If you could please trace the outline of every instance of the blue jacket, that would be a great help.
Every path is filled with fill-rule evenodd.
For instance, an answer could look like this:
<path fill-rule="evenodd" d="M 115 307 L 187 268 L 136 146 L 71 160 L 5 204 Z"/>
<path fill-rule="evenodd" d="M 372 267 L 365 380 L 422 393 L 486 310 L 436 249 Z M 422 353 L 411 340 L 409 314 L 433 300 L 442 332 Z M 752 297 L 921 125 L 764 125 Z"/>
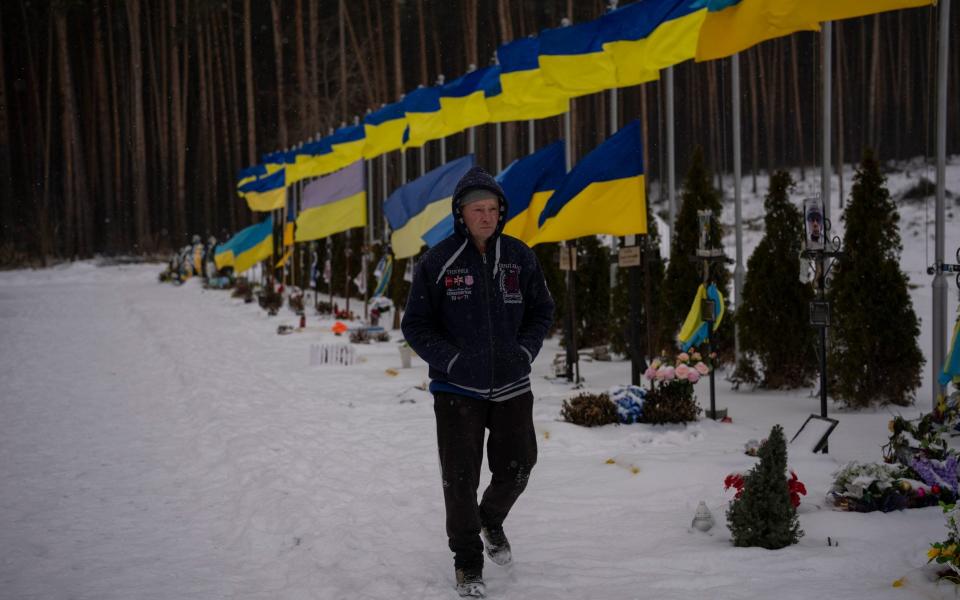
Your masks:
<path fill-rule="evenodd" d="M 401 327 L 406 340 L 417 354 L 429 364 L 429 377 L 436 382 L 446 382 L 492 400 L 521 381 L 526 382 L 533 362 L 552 323 L 554 304 L 535 253 L 520 240 L 501 234 L 508 206 L 503 191 L 494 179 L 480 167 L 474 167 L 460 180 L 453 197 L 454 233 L 424 254 L 418 262 Z M 460 213 L 460 200 L 467 191 L 478 188 L 492 190 L 500 200 L 500 222 L 483 255 L 472 242 Z"/>

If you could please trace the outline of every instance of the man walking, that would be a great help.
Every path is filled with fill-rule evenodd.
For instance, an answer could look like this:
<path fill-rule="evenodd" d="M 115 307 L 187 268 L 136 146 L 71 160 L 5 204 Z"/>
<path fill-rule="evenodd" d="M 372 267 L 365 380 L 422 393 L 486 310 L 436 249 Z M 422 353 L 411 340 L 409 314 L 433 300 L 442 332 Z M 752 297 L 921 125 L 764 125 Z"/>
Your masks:
<path fill-rule="evenodd" d="M 454 233 L 426 253 L 417 265 L 401 328 L 408 343 L 428 364 L 436 421 L 449 546 L 454 554 L 456 588 L 461 597 L 485 597 L 482 575 L 484 546 L 491 561 L 504 566 L 512 560 L 511 548 L 503 529 L 503 521 L 526 486 L 538 454 L 532 419 L 533 398 L 529 378 L 530 368 L 552 323 L 554 305 L 535 254 L 522 241 L 501 234 L 507 213 L 507 200 L 495 179 L 480 167 L 473 167 L 458 183 L 452 201 Z M 485 430 L 489 430 L 487 453 L 492 479 L 478 504 L 477 497 L 482 460 Z"/>

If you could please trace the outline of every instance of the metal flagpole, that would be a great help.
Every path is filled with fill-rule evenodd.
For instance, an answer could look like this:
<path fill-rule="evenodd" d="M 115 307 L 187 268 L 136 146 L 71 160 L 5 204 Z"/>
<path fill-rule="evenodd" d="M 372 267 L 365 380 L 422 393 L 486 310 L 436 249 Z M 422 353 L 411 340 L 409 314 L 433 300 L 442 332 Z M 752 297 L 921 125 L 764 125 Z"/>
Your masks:
<path fill-rule="evenodd" d="M 741 167 L 741 114 L 740 91 L 740 67 L 739 54 L 733 54 L 731 58 L 731 78 L 732 122 L 734 193 L 736 249 L 736 260 L 734 272 L 735 305 L 738 309 L 741 305 L 745 268 L 743 258 L 742 196 Z M 741 357 L 740 340 L 740 327 L 738 319 L 735 323 L 735 360 L 738 365 Z"/>
<path fill-rule="evenodd" d="M 676 215 L 675 184 L 675 146 L 674 109 L 674 78 L 673 67 L 667 67 L 665 71 L 664 85 L 665 89 L 665 113 L 667 165 L 668 201 L 669 209 L 669 218 L 668 229 L 671 251 L 673 246 L 672 241 Z"/>
<path fill-rule="evenodd" d="M 531 154 L 535 151 L 535 121 L 531 119 L 528 122 L 528 153 Z"/>
<path fill-rule="evenodd" d="M 503 167 L 502 136 L 502 123 L 499 122 L 495 123 L 496 147 L 496 166 L 497 174 L 501 172 Z"/>
<path fill-rule="evenodd" d="M 825 22 L 821 34 L 821 71 L 822 89 L 821 96 L 822 130 L 821 201 L 823 205 L 824 217 L 828 221 L 831 217 L 831 180 L 832 100 L 832 22 Z"/>
<path fill-rule="evenodd" d="M 440 164 L 442 165 L 446 164 L 446 136 L 440 138 Z M 445 83 L 445 77 L 443 74 L 439 74 L 437 80 L 436 85 L 441 86 Z M 426 171 L 421 170 L 421 177 Z"/>
<path fill-rule="evenodd" d="M 387 178 L 388 176 L 387 153 L 384 153 L 381 157 L 381 197 L 379 207 L 378 214 L 382 214 L 382 208 L 383 204 L 386 200 L 388 192 L 388 183 Z M 381 242 L 386 243 L 386 226 L 385 221 L 380 223 L 384 227 L 381 231 Z"/>
<path fill-rule="evenodd" d="M 576 321 L 575 310 L 576 312 L 573 269 L 576 261 L 576 240 L 561 243 L 561 252 L 567 253 L 568 265 L 565 278 L 568 304 L 567 317 L 567 379 L 579 384 L 579 367 L 578 362 L 577 339 L 575 328 Z M 572 125 L 571 112 L 564 113 L 564 128 L 566 141 L 565 148 L 565 160 L 567 174 L 572 168 L 572 145 L 570 141 L 572 134 Z"/>
<path fill-rule="evenodd" d="M 933 289 L 932 308 L 932 366 L 933 370 L 932 393 L 932 406 L 936 408 L 938 397 L 945 390 L 939 385 L 938 377 L 943 367 L 946 355 L 947 305 L 947 277 L 941 268 L 945 260 L 945 176 L 946 154 L 949 33 L 950 0 L 940 0 L 940 12 L 937 71 L 936 166 L 935 232 L 935 275 L 932 285 Z"/>
<path fill-rule="evenodd" d="M 367 221 L 366 230 L 367 234 L 366 241 L 361 250 L 362 256 L 362 271 L 361 275 L 364 286 L 363 296 L 364 306 L 364 319 L 367 320 L 368 302 L 368 287 L 367 275 L 369 256 L 373 243 L 373 186 L 371 161 L 364 159 L 364 168 L 366 176 Z"/>

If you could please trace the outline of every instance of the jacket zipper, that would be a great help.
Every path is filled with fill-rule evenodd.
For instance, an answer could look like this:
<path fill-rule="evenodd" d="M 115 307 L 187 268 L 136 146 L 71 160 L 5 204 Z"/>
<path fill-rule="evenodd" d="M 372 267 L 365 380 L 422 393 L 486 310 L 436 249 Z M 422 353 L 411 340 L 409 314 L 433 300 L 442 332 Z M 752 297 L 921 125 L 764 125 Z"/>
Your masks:
<path fill-rule="evenodd" d="M 494 353 L 495 351 L 492 325 L 491 306 L 489 283 L 489 276 L 487 266 L 487 259 L 484 251 L 481 255 L 483 266 L 484 292 L 485 296 L 486 312 L 488 324 L 488 334 L 490 346 L 490 369 L 491 373 L 489 386 L 490 390 L 488 394 L 488 400 L 492 399 L 493 391 L 493 384 L 495 380 L 495 358 Z"/>

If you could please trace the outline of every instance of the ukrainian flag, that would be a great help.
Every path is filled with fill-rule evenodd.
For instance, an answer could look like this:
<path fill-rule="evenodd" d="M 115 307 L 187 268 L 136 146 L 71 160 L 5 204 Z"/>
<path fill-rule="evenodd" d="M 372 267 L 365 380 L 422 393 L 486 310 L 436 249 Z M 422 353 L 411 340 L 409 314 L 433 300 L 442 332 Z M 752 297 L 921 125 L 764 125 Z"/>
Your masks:
<path fill-rule="evenodd" d="M 485 92 L 482 86 L 483 80 L 486 70 L 482 69 L 470 72 L 444 85 L 440 89 L 439 101 L 446 131 L 450 134 L 457 133 L 469 128 L 488 123 L 490 119 L 486 101 Z"/>
<path fill-rule="evenodd" d="M 385 106 L 365 116 L 363 123 L 365 131 L 365 143 L 363 151 L 364 158 L 371 159 L 391 151 L 400 149 L 403 145 L 403 133 L 407 126 L 407 119 L 401 102 L 396 102 Z"/>
<path fill-rule="evenodd" d="M 797 0 L 708 0 L 708 12 L 700 31 L 696 59 L 702 61 L 723 58 L 768 40 L 805 30 L 819 31 L 821 22 L 844 19 L 901 9 L 931 5 L 935 0 Z"/>
<path fill-rule="evenodd" d="M 272 215 L 260 223 L 247 228 L 250 232 L 233 246 L 234 260 L 234 273 L 238 274 L 244 272 L 257 263 L 271 257 L 273 253 L 273 220 Z"/>
<path fill-rule="evenodd" d="M 617 86 L 623 87 L 657 80 L 659 70 L 695 58 L 700 31 L 708 10 L 703 0 L 646 0 L 631 4 L 605 14 L 599 19 L 604 50 L 611 55 L 616 69 Z"/>
<path fill-rule="evenodd" d="M 405 147 L 421 147 L 427 142 L 444 137 L 448 134 L 441 109 L 439 87 L 420 87 L 406 94 L 401 102 L 406 115 L 408 126 L 405 143 Z"/>
<path fill-rule="evenodd" d="M 694 301 L 682 327 L 677 337 L 677 341 L 684 352 L 693 347 L 699 345 L 709 338 L 711 325 L 703 320 L 701 306 L 704 300 L 709 299 L 713 301 L 714 311 L 714 321 L 712 330 L 716 331 L 722 321 L 725 310 L 724 300 L 716 285 L 711 283 L 709 287 L 705 287 L 702 283 L 698 287 Z"/>
<path fill-rule="evenodd" d="M 534 245 L 539 243 L 569 240 L 584 236 L 600 234 L 617 235 L 643 234 L 647 233 L 645 182 L 643 165 L 640 123 L 634 120 L 590 153 L 564 178 L 546 204 L 538 219 L 540 231 L 527 243 Z"/>
<path fill-rule="evenodd" d="M 264 243 L 264 231 L 269 237 L 269 241 L 266 245 L 268 252 L 263 258 L 267 257 L 271 254 L 272 246 L 272 215 L 262 222 L 248 227 L 238 232 L 226 242 L 217 246 L 214 258 L 217 269 L 221 269 L 227 266 L 234 266 L 234 272 L 238 274 L 251 266 L 257 261 L 247 264 L 249 259 L 254 255 L 249 254 L 250 250 Z M 238 264 L 245 267 L 239 268 Z M 242 254 L 242 259 L 238 260 Z"/>
<path fill-rule="evenodd" d="M 241 186 L 238 191 L 246 200 L 250 209 L 259 212 L 267 212 L 284 207 L 287 193 L 285 175 L 285 170 L 281 169 L 268 176 L 257 179 Z"/>
<path fill-rule="evenodd" d="M 395 190 L 384 203 L 384 213 L 392 230 L 391 244 L 395 257 L 399 259 L 417 255 L 424 243 L 423 236 L 447 216 L 452 214 L 451 208 L 452 197 L 458 182 L 474 164 L 474 156 L 471 154 L 447 163 L 427 173 L 421 177 Z"/>
<path fill-rule="evenodd" d="M 365 143 L 365 129 L 363 124 L 342 127 L 335 132 L 331 137 L 330 142 L 333 154 L 333 162 L 334 168 L 330 171 L 342 168 L 355 162 L 363 158 L 363 151 Z"/>
<path fill-rule="evenodd" d="M 388 253 L 381 257 L 374 271 L 374 275 L 377 280 L 376 286 L 371 296 L 371 299 L 384 296 L 392 275 L 393 257 Z"/>
<path fill-rule="evenodd" d="M 508 204 L 505 227 L 503 233 L 517 238 L 529 243 L 538 231 L 538 218 L 547 203 L 566 175 L 565 162 L 565 142 L 560 140 L 512 163 L 498 175 L 497 179 L 504 191 Z"/>
<path fill-rule="evenodd" d="M 520 104 L 513 104 L 508 102 L 502 88 L 502 69 L 498 64 L 479 70 L 484 74 L 479 85 L 483 88 L 490 122 L 503 122 L 538 119 L 556 116 L 569 111 L 569 100 L 564 97 L 549 98 L 545 100 L 527 102 Z"/>
<path fill-rule="evenodd" d="M 540 67 L 538 58 L 540 43 L 538 38 L 531 37 L 516 40 L 500 46 L 497 50 L 497 57 L 501 72 L 500 79 L 503 102 L 509 105 L 522 107 L 526 105 L 547 102 L 555 102 L 568 99 L 571 95 L 548 84 Z"/>
<path fill-rule="evenodd" d="M 330 172 L 335 169 L 335 158 L 331 144 L 332 135 L 315 142 L 309 142 L 297 151 L 294 162 L 287 167 L 287 185 L 309 178 L 319 176 Z"/>
<path fill-rule="evenodd" d="M 237 176 L 237 187 L 239 188 L 247 183 L 254 181 L 260 177 L 267 174 L 267 171 L 265 165 L 259 164 L 247 168 L 241 169 Z"/>
<path fill-rule="evenodd" d="M 538 57 L 540 68 L 547 83 L 571 97 L 580 96 L 617 87 L 617 74 L 612 55 L 604 51 L 601 26 L 599 19 L 574 25 L 546 30 L 539 35 L 540 43 Z"/>
<path fill-rule="evenodd" d="M 367 208 L 363 160 L 359 160 L 345 168 L 310 183 L 303 190 L 301 198 L 301 211 L 296 220 L 296 241 L 300 242 L 313 240 L 329 236 L 356 227 L 364 227 L 367 222 Z"/>

